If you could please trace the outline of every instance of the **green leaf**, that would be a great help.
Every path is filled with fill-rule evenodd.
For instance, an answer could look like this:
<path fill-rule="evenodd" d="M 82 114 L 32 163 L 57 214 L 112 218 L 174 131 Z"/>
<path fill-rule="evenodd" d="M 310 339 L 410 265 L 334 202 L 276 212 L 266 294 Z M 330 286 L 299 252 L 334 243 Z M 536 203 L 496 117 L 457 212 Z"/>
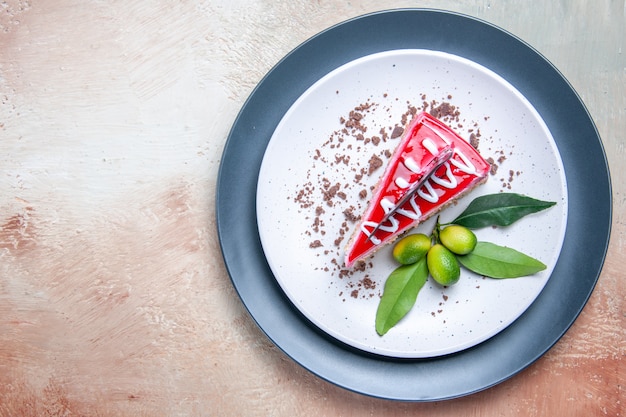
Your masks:
<path fill-rule="evenodd" d="M 417 262 L 413 264 L 400 266 L 391 273 L 385 284 L 384 291 L 377 309 L 376 318 L 376 331 L 381 336 L 394 326 L 411 310 L 414 305 L 419 292 L 427 280 L 428 276 L 428 270 L 426 262 L 426 257 L 424 256 Z"/>
<path fill-rule="evenodd" d="M 543 201 L 515 193 L 496 193 L 478 197 L 471 202 L 468 206 L 452 223 L 475 229 L 491 226 L 507 226 L 527 215 L 544 210 L 555 205 L 557 203 Z"/>
<path fill-rule="evenodd" d="M 469 254 L 457 257 L 458 261 L 466 268 L 478 274 L 492 278 L 513 278 L 532 275 L 547 268 L 546 265 L 539 261 L 514 249 L 497 245 L 489 242 L 478 242 L 474 250 Z"/>

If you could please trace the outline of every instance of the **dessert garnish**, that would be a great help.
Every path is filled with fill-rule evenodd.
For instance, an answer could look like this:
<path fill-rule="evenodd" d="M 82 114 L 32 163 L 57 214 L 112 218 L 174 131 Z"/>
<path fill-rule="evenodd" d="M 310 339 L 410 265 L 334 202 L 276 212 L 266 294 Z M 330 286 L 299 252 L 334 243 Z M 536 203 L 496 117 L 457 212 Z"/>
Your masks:
<path fill-rule="evenodd" d="M 427 281 L 430 275 L 439 286 L 452 286 L 460 280 L 461 266 L 481 276 L 498 279 L 515 278 L 532 275 L 547 268 L 542 262 L 512 248 L 478 240 L 472 229 L 509 226 L 523 217 L 547 209 L 557 203 L 543 201 L 515 193 L 498 193 L 476 197 L 459 216 L 449 223 L 441 224 L 438 219 L 430 235 L 418 234 L 407 235 L 397 242 L 393 252 L 394 257 L 401 265 L 392 272 L 385 283 L 384 291 L 377 310 L 375 327 L 378 334 L 382 336 L 398 323 L 414 306 L 419 292 Z"/>

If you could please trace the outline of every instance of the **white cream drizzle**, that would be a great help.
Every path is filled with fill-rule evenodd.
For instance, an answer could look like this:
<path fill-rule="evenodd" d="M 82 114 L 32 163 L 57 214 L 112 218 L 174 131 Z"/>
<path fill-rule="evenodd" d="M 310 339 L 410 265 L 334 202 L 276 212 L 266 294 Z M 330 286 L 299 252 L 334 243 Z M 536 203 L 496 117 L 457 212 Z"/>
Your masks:
<path fill-rule="evenodd" d="M 412 172 L 417 174 L 421 173 L 418 165 L 415 160 L 412 157 L 408 156 L 410 157 L 405 157 L 403 162 L 406 167 Z"/>
<path fill-rule="evenodd" d="M 380 201 L 380 205 L 384 212 L 386 214 L 393 210 L 395 207 L 395 203 L 386 197 L 385 197 Z"/>
<path fill-rule="evenodd" d="M 404 189 L 408 188 L 410 185 L 410 183 L 408 181 L 401 177 L 397 177 L 395 181 L 396 184 L 399 188 Z"/>
<path fill-rule="evenodd" d="M 379 245 L 382 241 L 376 237 L 371 235 L 371 231 L 366 228 L 371 226 L 372 230 L 377 226 L 377 222 L 367 221 L 361 225 L 361 230 L 370 240 L 374 245 Z"/>
<path fill-rule="evenodd" d="M 453 157 L 450 161 L 450 163 L 462 171 L 468 174 L 474 175 L 478 174 L 476 168 L 472 162 L 459 150 L 455 146 Z M 449 145 L 451 144 L 449 140 L 438 132 L 433 130 L 433 132 L 447 144 Z M 457 161 L 459 160 L 454 159 L 454 155 L 458 155 L 462 162 Z"/>
<path fill-rule="evenodd" d="M 381 244 L 381 240 L 371 235 L 371 231 L 367 229 L 368 226 L 372 228 L 372 231 L 379 223 L 369 221 L 362 223 L 361 230 L 364 234 L 370 238 L 371 242 L 375 245 Z M 392 215 L 387 221 L 391 224 L 387 225 L 380 225 L 378 230 L 382 230 L 390 233 L 394 233 L 398 230 L 400 222 Z M 388 207 L 389 202 L 388 199 L 386 205 L 382 208 Z M 387 199 L 383 199 L 381 202 L 381 206 L 383 205 L 383 201 Z M 386 210 L 387 213 L 390 210 Z"/>
<path fill-rule="evenodd" d="M 440 197 L 432 186 L 431 181 L 440 186 L 449 189 L 455 189 L 458 185 L 458 181 L 452 172 L 451 165 L 468 174 L 476 175 L 476 168 L 472 162 L 459 150 L 455 146 L 453 157 L 447 162 L 444 165 L 446 169 L 444 177 L 438 177 L 434 175 L 420 188 L 416 194 L 423 199 L 431 203 L 437 203 Z M 411 210 L 402 208 L 397 210 L 387 221 L 390 225 L 380 225 L 379 229 L 388 232 L 393 233 L 398 230 L 400 221 L 395 218 L 395 215 L 402 215 L 413 220 L 417 220 L 423 215 L 415 197 L 410 199 Z M 378 223 L 371 221 L 366 221 L 361 226 L 361 230 L 370 240 L 375 245 L 379 245 L 382 241 L 378 238 L 371 235 L 371 231 L 378 226 Z M 411 156 L 403 157 L 403 162 L 406 168 L 412 172 L 418 174 L 420 173 L 420 167 L 417 163 Z M 437 155 L 438 149 L 436 145 L 432 139 L 427 138 L 422 141 L 422 145 L 433 155 Z M 383 198 L 380 202 L 380 204 L 386 214 L 395 208 L 395 204 L 387 198 Z M 399 188 L 404 189 L 408 188 L 411 184 L 405 178 L 399 177 L 395 179 L 395 183 Z M 450 145 L 450 141 L 438 132 L 432 131 L 447 144 Z M 460 160 L 454 159 L 454 155 L 458 156 Z"/>
<path fill-rule="evenodd" d="M 444 165 L 446 169 L 445 174 L 445 179 L 437 176 L 433 174 L 430 178 L 430 180 L 437 184 L 441 186 L 449 189 L 453 189 L 457 187 L 458 183 L 457 179 L 453 174 L 450 165 L 447 161 Z"/>
<path fill-rule="evenodd" d="M 422 144 L 426 150 L 427 149 L 432 155 L 437 155 L 438 153 L 438 149 L 434 142 L 429 138 L 427 138 L 422 141 Z"/>
<path fill-rule="evenodd" d="M 400 214 L 413 220 L 416 220 L 420 218 L 422 214 L 421 210 L 418 205 L 414 195 L 414 197 L 409 200 L 411 207 L 413 211 L 401 208 L 396 211 L 397 214 Z"/>
<path fill-rule="evenodd" d="M 387 231 L 388 232 L 393 233 L 397 231 L 399 226 L 399 221 L 392 215 L 387 221 L 390 225 L 380 225 L 379 230 Z M 386 197 L 380 200 L 380 205 L 385 213 L 386 214 L 393 210 L 395 207 L 395 203 L 387 198 Z M 377 223 L 374 224 L 377 225 Z"/>
<path fill-rule="evenodd" d="M 478 174 L 474 165 L 462 152 L 455 149 L 454 153 L 460 157 L 462 161 L 462 163 L 455 159 L 451 159 L 450 162 L 452 164 L 462 171 L 468 174 L 474 175 Z"/>
<path fill-rule="evenodd" d="M 424 185 L 423 187 L 418 190 L 417 194 L 422 198 L 427 201 L 431 203 L 437 203 L 439 199 L 439 197 L 433 188 L 430 182 L 430 180 L 428 180 Z M 426 191 L 423 190 L 426 189 Z"/>

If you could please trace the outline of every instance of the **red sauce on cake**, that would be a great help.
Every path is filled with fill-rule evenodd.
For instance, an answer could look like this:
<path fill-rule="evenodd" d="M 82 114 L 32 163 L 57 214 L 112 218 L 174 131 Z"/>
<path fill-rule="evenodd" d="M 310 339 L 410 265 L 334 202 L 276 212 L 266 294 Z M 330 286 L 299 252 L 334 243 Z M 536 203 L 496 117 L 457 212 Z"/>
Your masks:
<path fill-rule="evenodd" d="M 349 242 L 345 256 L 345 265 L 350 268 L 355 262 L 372 254 L 381 247 L 394 240 L 399 235 L 430 217 L 486 179 L 491 167 L 471 145 L 443 123 L 425 112 L 416 115 L 404 131 L 401 141 L 388 164 L 356 231 Z M 375 235 L 369 236 L 388 212 L 394 209 L 409 187 L 421 179 L 428 164 L 443 150 L 453 148 L 453 157 L 438 169 L 409 201 L 376 230 Z"/>

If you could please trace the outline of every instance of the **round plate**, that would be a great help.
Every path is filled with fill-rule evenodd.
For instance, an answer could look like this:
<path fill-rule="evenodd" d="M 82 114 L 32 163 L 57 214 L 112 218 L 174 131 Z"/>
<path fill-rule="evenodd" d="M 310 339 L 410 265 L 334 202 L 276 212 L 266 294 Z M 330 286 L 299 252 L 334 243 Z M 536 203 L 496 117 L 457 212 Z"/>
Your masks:
<path fill-rule="evenodd" d="M 257 197 L 257 217 L 262 245 L 269 264 L 281 287 L 295 306 L 312 322 L 328 334 L 351 346 L 373 353 L 401 358 L 422 358 L 453 353 L 480 343 L 512 323 L 539 295 L 556 264 L 565 232 L 567 213 L 567 188 L 561 160 L 552 137 L 538 113 L 522 95 L 498 75 L 471 61 L 444 52 L 406 49 L 372 54 L 344 65 L 325 76 L 305 92 L 285 114 L 268 144 L 259 174 Z M 447 116 L 452 126 L 464 139 L 476 134 L 483 157 L 499 160 L 498 169 L 485 184 L 440 213 L 442 223 L 452 220 L 478 195 L 497 193 L 504 190 L 556 202 L 557 206 L 507 228 L 489 228 L 475 232 L 480 239 L 517 249 L 543 261 L 549 267 L 534 276 L 513 280 L 488 280 L 464 270 L 460 282 L 446 289 L 429 281 L 410 313 L 382 338 L 375 331 L 375 315 L 386 278 L 398 265 L 391 256 L 391 246 L 385 247 L 368 260 L 365 269 L 343 267 L 344 248 L 357 223 L 347 219 L 343 212 L 353 210 L 354 216 L 363 213 L 368 199 L 359 195 L 361 191 L 370 189 L 378 182 L 382 168 L 369 175 L 361 175 L 373 153 L 383 160 L 394 150 L 399 141 L 381 135 L 380 131 L 389 133 L 406 118 L 411 102 L 430 110 L 439 108 L 441 102 L 455 107 L 455 117 Z M 362 115 L 358 129 L 345 129 L 352 110 Z M 341 197 L 328 198 L 328 187 L 340 183 Z M 435 217 L 414 231 L 430 234 Z"/>
<path fill-rule="evenodd" d="M 526 44 L 503 30 L 471 17 L 435 10 L 411 9 L 375 13 L 347 21 L 322 32 L 295 49 L 267 74 L 248 99 L 235 122 L 224 149 L 218 179 L 216 201 L 217 226 L 224 260 L 234 286 L 250 314 L 269 338 L 293 360 L 320 377 L 346 389 L 375 397 L 411 401 L 430 401 L 458 397 L 486 389 L 518 373 L 536 360 L 556 343 L 576 319 L 592 292 L 601 270 L 608 245 L 612 212 L 610 177 L 603 147 L 595 126 L 579 97 L 565 79 L 547 60 Z M 283 293 L 266 261 L 258 233 L 256 210 L 256 186 L 262 159 L 273 132 L 286 112 L 305 91 L 324 76 L 342 65 L 371 54 L 398 49 L 424 49 L 449 53 L 482 65 L 502 77 L 522 94 L 538 112 L 551 133 L 560 153 L 567 182 L 568 215 L 565 238 L 559 259 L 544 289 L 528 309 L 508 327 L 482 343 L 454 354 L 427 359 L 394 359 L 361 351 L 330 337 L 302 315 Z"/>

